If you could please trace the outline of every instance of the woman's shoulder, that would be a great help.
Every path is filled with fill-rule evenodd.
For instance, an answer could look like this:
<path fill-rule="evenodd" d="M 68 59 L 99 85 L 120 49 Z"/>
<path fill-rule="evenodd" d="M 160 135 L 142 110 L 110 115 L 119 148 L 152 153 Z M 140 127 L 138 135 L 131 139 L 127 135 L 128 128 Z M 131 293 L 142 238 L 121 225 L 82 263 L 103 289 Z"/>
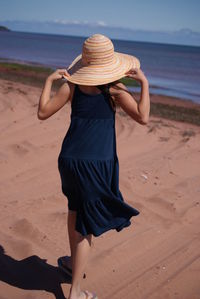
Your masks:
<path fill-rule="evenodd" d="M 67 95 L 69 92 L 69 98 L 68 98 L 71 103 L 72 101 L 75 89 L 76 84 L 72 83 L 68 81 L 65 81 L 62 85 L 63 90 L 67 91 L 66 92 Z"/>
<path fill-rule="evenodd" d="M 112 85 L 111 83 L 109 89 L 110 94 L 114 96 L 124 92 L 128 91 L 127 87 L 121 82 L 118 80 L 113 82 L 112 81 Z"/>

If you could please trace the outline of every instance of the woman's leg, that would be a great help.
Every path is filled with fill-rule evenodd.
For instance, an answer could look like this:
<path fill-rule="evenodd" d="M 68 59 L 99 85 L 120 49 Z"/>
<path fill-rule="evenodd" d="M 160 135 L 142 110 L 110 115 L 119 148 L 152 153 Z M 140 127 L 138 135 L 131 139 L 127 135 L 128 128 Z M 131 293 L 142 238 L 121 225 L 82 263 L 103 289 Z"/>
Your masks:
<path fill-rule="evenodd" d="M 80 233 L 75 230 L 76 216 L 76 211 L 73 211 L 69 210 L 68 213 L 68 230 L 71 253 L 72 260 L 71 258 L 72 274 L 73 272 L 72 279 L 72 283 L 70 291 L 70 297 L 68 298 L 78 298 L 79 295 L 80 297 L 80 282 L 83 276 L 83 274 L 88 258 L 91 246 L 92 240 L 92 234 L 90 234 L 84 237 Z"/>
<path fill-rule="evenodd" d="M 72 268 L 72 261 L 75 251 L 75 246 L 77 242 L 76 241 L 78 237 L 78 233 L 75 229 L 76 217 L 76 211 L 68 210 L 68 232 L 70 247 L 71 253 L 71 257 L 69 261 L 69 267 Z"/>
<path fill-rule="evenodd" d="M 81 295 L 80 282 L 83 276 L 83 273 L 88 260 L 89 254 L 91 248 L 92 238 L 92 234 L 86 235 L 88 236 L 83 236 L 77 232 L 78 234 L 76 241 L 75 248 L 75 250 L 72 262 L 72 284 L 71 286 L 69 299 L 72 299 L 81 297 Z M 84 298 L 83 295 L 82 293 L 82 298 Z"/>

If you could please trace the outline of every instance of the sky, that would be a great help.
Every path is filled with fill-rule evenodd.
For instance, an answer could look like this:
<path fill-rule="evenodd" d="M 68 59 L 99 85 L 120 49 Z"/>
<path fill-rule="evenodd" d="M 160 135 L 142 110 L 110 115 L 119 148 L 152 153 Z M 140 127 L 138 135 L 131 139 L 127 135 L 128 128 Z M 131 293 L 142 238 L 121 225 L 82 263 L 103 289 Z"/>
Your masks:
<path fill-rule="evenodd" d="M 56 0 L 0 0 L 0 21 L 11 20 L 27 20 L 69 22 L 97 23 L 103 26 L 117 26 L 134 29 L 172 31 L 187 28 L 200 33 L 200 20 L 199 16 L 200 8 L 200 0 L 126 0 L 123 1 L 119 0 Z"/>

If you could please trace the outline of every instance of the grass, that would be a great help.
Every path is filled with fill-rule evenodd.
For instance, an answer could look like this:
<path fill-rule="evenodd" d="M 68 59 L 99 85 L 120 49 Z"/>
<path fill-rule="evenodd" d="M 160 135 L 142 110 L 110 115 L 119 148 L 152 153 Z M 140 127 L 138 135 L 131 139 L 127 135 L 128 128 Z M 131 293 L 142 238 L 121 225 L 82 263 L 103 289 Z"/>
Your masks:
<path fill-rule="evenodd" d="M 11 71 L 22 71 L 20 70 L 27 71 L 31 71 L 37 73 L 42 73 L 40 72 L 48 73 L 52 71 L 52 68 L 43 67 L 39 66 L 34 66 L 25 64 L 11 63 L 4 62 L 0 62 L 0 66 L 5 69 L 7 69 Z"/>
<path fill-rule="evenodd" d="M 0 78 L 8 79 L 9 80 L 21 82 L 33 85 L 39 86 L 43 83 L 42 79 L 45 79 L 48 75 L 54 71 L 54 70 L 55 69 L 41 66 L 36 66 L 24 64 L 7 62 L 0 62 Z M 124 78 L 120 79 L 120 81 L 127 86 L 139 86 L 138 82 L 132 79 L 128 78 Z"/>
<path fill-rule="evenodd" d="M 194 124 L 200 126 L 200 110 L 197 110 L 193 108 L 187 108 L 179 106 L 160 103 L 151 103 L 151 114 L 155 116 L 158 116 L 164 118 L 173 120 L 178 121 Z"/>
<path fill-rule="evenodd" d="M 184 137 L 191 137 L 196 135 L 196 134 L 193 130 L 189 129 L 187 130 L 185 130 L 180 134 Z"/>
<path fill-rule="evenodd" d="M 121 81 L 119 82 L 121 82 L 127 86 L 132 86 L 139 87 L 140 86 L 138 82 L 137 81 L 130 78 L 123 78 L 119 80 Z"/>
<path fill-rule="evenodd" d="M 10 80 L 8 81 L 20 82 L 27 85 L 36 86 L 42 88 L 44 85 L 47 76 L 55 70 L 52 68 L 16 63 L 8 62 L 4 62 L 0 61 L 0 78 Z M 200 110 L 192 108 L 187 108 L 180 106 L 166 104 L 160 103 L 151 103 L 151 109 L 150 114 L 156 116 L 163 118 L 179 121 L 185 122 L 193 124 L 200 126 Z M 122 78 L 120 81 L 128 86 L 139 86 L 138 82 L 129 78 Z M 56 80 L 53 85 L 52 90 L 57 90 L 62 84 L 61 80 Z M 119 112 L 123 113 L 123 111 Z"/>
<path fill-rule="evenodd" d="M 38 66 L 25 64 L 6 62 L 0 62 L 0 78 L 16 82 L 20 82 L 24 84 L 38 87 L 42 88 L 48 75 L 49 75 L 55 70 L 52 68 L 48 67 Z M 61 83 L 60 80 L 56 81 L 55 81 L 52 87 L 52 90 L 57 90 L 58 87 L 62 85 L 62 81 Z"/>

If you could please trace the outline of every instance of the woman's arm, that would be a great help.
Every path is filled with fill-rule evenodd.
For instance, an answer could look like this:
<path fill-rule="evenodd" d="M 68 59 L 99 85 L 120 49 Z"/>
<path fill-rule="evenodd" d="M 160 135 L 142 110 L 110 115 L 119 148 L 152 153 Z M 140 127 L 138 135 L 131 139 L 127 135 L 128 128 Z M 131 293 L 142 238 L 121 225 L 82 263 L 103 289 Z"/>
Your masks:
<path fill-rule="evenodd" d="M 142 82 L 141 80 L 141 93 L 140 100 L 138 104 L 138 110 L 140 114 L 144 124 L 148 124 L 147 123 L 149 119 L 150 109 L 150 101 L 149 88 L 149 84 L 147 80 L 143 80 Z"/>
<path fill-rule="evenodd" d="M 117 86 L 113 88 L 112 91 L 114 99 L 119 106 L 132 118 L 139 123 L 143 125 L 147 124 L 149 119 L 150 107 L 149 85 L 148 81 L 141 69 L 136 69 L 136 68 L 131 70 L 127 73 L 127 77 L 132 78 L 141 83 L 141 92 L 140 99 L 138 103 L 137 102 L 132 95 L 128 90 L 124 84 L 120 82 L 115 85 Z"/>
<path fill-rule="evenodd" d="M 71 89 L 69 84 L 68 83 L 64 83 L 59 89 L 55 95 L 51 98 L 50 97 L 52 85 L 54 80 L 61 79 L 63 75 L 67 76 L 66 70 L 58 69 L 53 73 L 49 76 L 47 78 L 45 81 L 45 84 L 42 91 L 39 102 L 37 115 L 40 120 L 44 120 L 48 118 L 55 113 L 64 106 L 69 99 L 70 97 L 70 93 Z"/>

